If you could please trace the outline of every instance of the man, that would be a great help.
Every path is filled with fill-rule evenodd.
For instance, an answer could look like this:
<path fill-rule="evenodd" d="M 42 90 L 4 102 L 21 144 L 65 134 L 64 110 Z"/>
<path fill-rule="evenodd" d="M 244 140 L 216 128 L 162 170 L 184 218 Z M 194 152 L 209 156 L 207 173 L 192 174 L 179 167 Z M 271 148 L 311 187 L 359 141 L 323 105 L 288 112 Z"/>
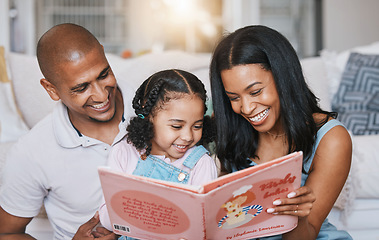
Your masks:
<path fill-rule="evenodd" d="M 50 221 L 54 229 L 54 239 L 91 239 L 95 237 L 102 239 L 112 239 L 116 236 L 102 229 L 94 233 L 90 233 L 99 221 L 96 212 L 102 200 L 102 193 L 97 170 L 98 166 L 105 165 L 110 148 L 124 137 L 126 133 L 127 120 L 132 116 L 131 99 L 135 93 L 123 82 L 117 83 L 104 53 L 103 47 L 91 33 L 82 27 L 72 24 L 62 24 L 54 27 L 44 34 L 39 41 L 37 47 L 37 56 L 40 68 L 44 76 L 40 83 L 54 101 L 59 101 L 53 112 L 40 122 L 10 150 L 4 172 L 4 181 L 0 194 L 0 239 L 34 239 L 29 235 L 25 234 L 25 227 L 39 211 L 43 203 Z"/>

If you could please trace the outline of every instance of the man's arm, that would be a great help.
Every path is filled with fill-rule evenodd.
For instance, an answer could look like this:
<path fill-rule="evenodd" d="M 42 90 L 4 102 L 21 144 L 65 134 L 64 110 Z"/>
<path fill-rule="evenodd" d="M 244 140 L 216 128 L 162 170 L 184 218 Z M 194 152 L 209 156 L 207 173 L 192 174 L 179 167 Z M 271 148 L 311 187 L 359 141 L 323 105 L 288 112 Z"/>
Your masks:
<path fill-rule="evenodd" d="M 8 213 L 0 206 L 0 240 L 27 239 L 36 239 L 31 236 L 25 233 L 26 226 L 27 226 L 32 219 L 33 218 L 27 218 L 19 217 L 12 215 Z"/>
<path fill-rule="evenodd" d="M 33 218 L 27 218 L 17 217 L 8 213 L 0 206 L 0 240 L 36 240 L 33 237 L 25 233 L 26 226 L 27 226 Z M 97 232 L 93 232 L 93 229 L 99 222 L 98 212 L 95 216 L 81 226 L 78 230 L 73 239 L 78 240 L 87 240 L 96 238 L 100 240 L 112 240 L 117 239 L 117 236 L 113 233 L 109 231 L 104 228 L 100 228 Z"/>

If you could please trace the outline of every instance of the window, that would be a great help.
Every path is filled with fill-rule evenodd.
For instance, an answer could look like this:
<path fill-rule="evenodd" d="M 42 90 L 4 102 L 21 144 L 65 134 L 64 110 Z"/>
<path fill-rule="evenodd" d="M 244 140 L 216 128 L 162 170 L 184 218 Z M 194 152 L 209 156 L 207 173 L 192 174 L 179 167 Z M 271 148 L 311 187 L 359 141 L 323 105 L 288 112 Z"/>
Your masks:
<path fill-rule="evenodd" d="M 119 53 L 125 48 L 125 40 L 127 37 L 127 12 L 126 10 L 128 1 L 124 0 L 50 0 L 37 0 L 37 36 L 38 38 L 52 26 L 62 23 L 74 23 L 82 26 L 86 28 L 95 35 L 104 47 L 106 52 Z"/>

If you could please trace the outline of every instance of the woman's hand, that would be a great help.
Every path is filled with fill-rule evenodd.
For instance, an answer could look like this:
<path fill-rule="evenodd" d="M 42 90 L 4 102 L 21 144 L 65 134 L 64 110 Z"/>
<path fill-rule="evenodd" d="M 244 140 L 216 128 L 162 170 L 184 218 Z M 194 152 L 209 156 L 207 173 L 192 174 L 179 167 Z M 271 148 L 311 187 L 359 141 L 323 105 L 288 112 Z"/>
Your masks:
<path fill-rule="evenodd" d="M 287 198 L 279 199 L 275 200 L 272 204 L 276 207 L 266 209 L 266 212 L 269 213 L 281 215 L 291 215 L 301 217 L 306 217 L 310 214 L 313 204 L 316 199 L 315 195 L 312 190 L 312 189 L 306 186 L 303 186 L 287 195 Z"/>

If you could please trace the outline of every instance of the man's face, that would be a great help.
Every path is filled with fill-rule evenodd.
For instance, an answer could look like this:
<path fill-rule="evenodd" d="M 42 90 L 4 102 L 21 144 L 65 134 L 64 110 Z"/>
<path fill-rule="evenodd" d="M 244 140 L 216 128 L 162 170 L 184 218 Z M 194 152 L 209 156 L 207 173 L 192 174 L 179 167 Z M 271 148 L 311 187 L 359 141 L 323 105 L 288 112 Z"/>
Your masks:
<path fill-rule="evenodd" d="M 106 122 L 112 120 L 116 111 L 116 103 L 117 83 L 114 75 L 103 53 L 99 50 L 95 48 L 84 56 L 72 54 L 71 61 L 63 63 L 57 68 L 56 75 L 58 79 L 54 79 L 53 94 L 49 93 L 54 100 L 61 100 L 68 108 L 70 118 L 74 125 L 77 122 L 85 123 L 92 122 Z"/>

